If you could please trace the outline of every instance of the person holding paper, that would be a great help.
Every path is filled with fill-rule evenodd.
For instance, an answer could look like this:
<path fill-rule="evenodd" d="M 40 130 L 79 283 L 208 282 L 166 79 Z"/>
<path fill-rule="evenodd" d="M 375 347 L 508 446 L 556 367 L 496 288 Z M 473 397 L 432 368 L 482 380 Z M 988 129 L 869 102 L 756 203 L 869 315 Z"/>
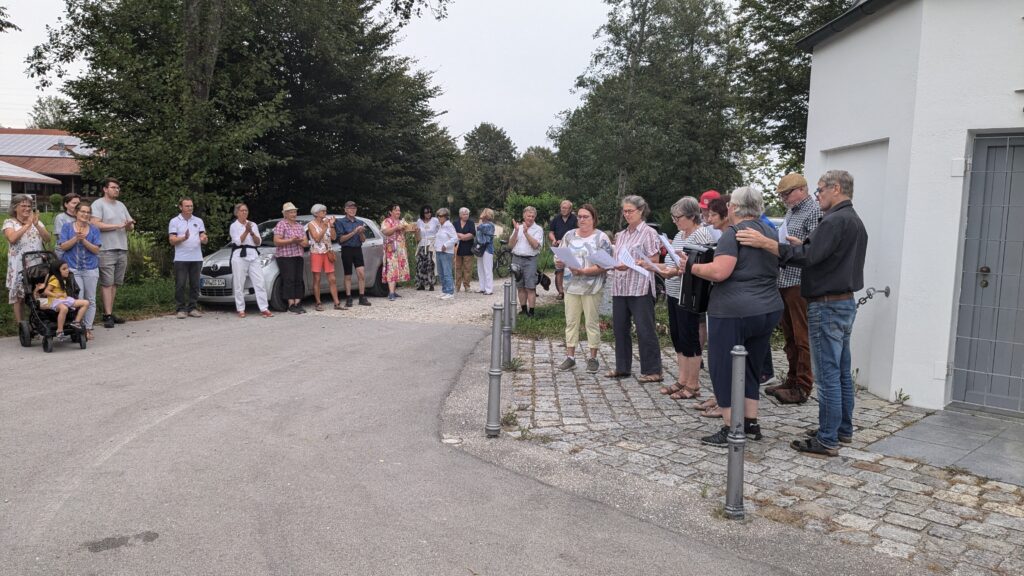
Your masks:
<path fill-rule="evenodd" d="M 612 250 L 610 240 L 606 234 L 596 228 L 597 215 L 593 205 L 583 204 L 578 210 L 576 216 L 577 228 L 564 233 L 559 247 L 570 250 L 577 266 L 571 267 L 564 288 L 566 326 L 565 333 L 566 357 L 559 367 L 560 370 L 570 370 L 576 367 L 575 354 L 580 332 L 580 315 L 584 315 L 589 355 L 586 366 L 589 373 L 597 373 L 599 369 L 597 354 L 601 340 L 599 320 L 599 306 L 607 270 L 591 261 L 592 254 L 600 252 L 611 255 Z M 566 267 L 565 261 L 556 260 L 556 268 L 564 271 Z"/>
<path fill-rule="evenodd" d="M 683 254 L 681 263 L 687 273 L 715 282 L 708 306 L 709 365 L 714 392 L 724 420 L 723 426 L 715 433 L 701 438 L 701 443 L 726 448 L 732 402 L 745 402 L 744 432 L 758 441 L 762 436 L 758 421 L 759 377 L 772 332 L 782 314 L 783 304 L 776 285 L 778 274 L 778 256 L 763 250 L 740 249 L 737 239 L 738 231 L 750 229 L 770 237 L 775 236 L 760 219 L 763 209 L 763 194 L 755 187 L 740 187 L 731 194 L 729 205 L 729 214 L 734 224 L 725 229 L 717 245 L 714 260 L 709 263 L 693 264 Z M 742 344 L 747 350 L 744 398 L 731 398 L 732 364 L 731 349 Z"/>
<path fill-rule="evenodd" d="M 677 383 L 660 388 L 660 393 L 668 395 L 672 398 L 688 400 L 701 397 L 699 376 L 702 352 L 699 330 L 701 314 L 691 312 L 679 306 L 681 295 L 683 270 L 670 259 L 664 264 L 643 262 L 645 268 L 666 278 L 667 309 L 669 321 L 669 329 L 679 368 Z M 679 230 L 671 245 L 673 257 L 687 244 L 710 244 L 715 243 L 707 227 L 701 225 L 701 212 L 697 199 L 685 196 L 671 207 L 671 216 Z"/>
<path fill-rule="evenodd" d="M 641 268 L 639 272 L 621 263 L 625 253 L 634 261 L 647 257 L 650 261 L 658 258 L 661 244 L 656 232 L 644 222 L 650 208 L 641 196 L 631 195 L 623 198 L 621 205 L 622 213 L 628 227 L 617 234 L 613 254 L 618 262 L 612 279 L 613 321 L 616 366 L 605 375 L 617 379 L 632 375 L 632 344 L 631 325 L 635 323 L 639 344 L 641 376 L 637 380 L 642 383 L 654 383 L 663 381 L 660 346 L 655 329 L 654 309 L 655 299 L 655 277 Z"/>
<path fill-rule="evenodd" d="M 543 243 L 543 228 L 535 223 L 537 211 L 533 206 L 527 206 L 522 213 L 523 221 L 519 223 L 513 220 L 513 230 L 508 242 L 513 255 L 512 262 L 521 271 L 517 279 L 518 295 L 518 300 L 521 306 L 521 313 L 532 318 L 534 314 L 536 297 L 537 271 L 537 258 Z"/>

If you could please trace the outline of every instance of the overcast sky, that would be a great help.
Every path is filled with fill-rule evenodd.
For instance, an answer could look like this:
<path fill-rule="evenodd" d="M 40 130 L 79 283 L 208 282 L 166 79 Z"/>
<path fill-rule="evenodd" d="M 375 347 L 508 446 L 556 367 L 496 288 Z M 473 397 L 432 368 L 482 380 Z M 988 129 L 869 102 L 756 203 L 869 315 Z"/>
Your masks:
<path fill-rule="evenodd" d="M 433 102 L 437 111 L 447 111 L 439 120 L 455 136 L 460 136 L 481 122 L 490 122 L 506 130 L 521 152 L 531 145 L 551 145 L 546 136 L 547 128 L 556 123 L 558 112 L 578 105 L 580 95 L 570 93 L 576 77 L 585 70 L 597 42 L 592 35 L 605 21 L 608 7 L 599 0 L 453 0 L 446 19 L 437 22 L 429 17 L 412 21 L 402 32 L 403 39 L 397 51 L 417 59 L 419 68 L 434 71 L 434 80 L 445 92 Z M 0 0 L 6 6 L 11 20 L 23 30 L 0 35 L 0 126 L 23 127 L 38 95 L 34 81 L 26 78 L 24 61 L 31 49 L 45 39 L 45 25 L 54 24 L 64 8 L 64 0 Z"/>

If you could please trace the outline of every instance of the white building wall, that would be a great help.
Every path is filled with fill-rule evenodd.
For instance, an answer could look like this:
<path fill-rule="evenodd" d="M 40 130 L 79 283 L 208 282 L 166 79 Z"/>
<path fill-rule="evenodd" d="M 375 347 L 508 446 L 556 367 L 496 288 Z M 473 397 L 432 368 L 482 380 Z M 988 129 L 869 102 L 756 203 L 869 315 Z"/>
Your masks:
<path fill-rule="evenodd" d="M 971 154 L 971 136 L 978 131 L 1024 131 L 1024 94 L 1014 93 L 1024 86 L 1024 4 L 1019 0 L 985 0 L 983 9 L 978 3 L 943 0 L 924 1 L 920 64 L 909 175 L 905 241 L 903 245 L 903 282 L 896 342 L 896 362 L 892 380 L 902 383 L 916 405 L 937 409 L 949 402 L 950 387 L 945 367 L 952 362 L 952 337 L 958 296 L 966 205 L 967 183 L 965 177 L 953 176 L 954 166 L 963 166 L 960 159 Z"/>
<path fill-rule="evenodd" d="M 877 297 L 858 311 L 853 344 L 858 381 L 880 396 L 893 398 L 899 389 L 910 396 L 909 404 L 939 409 L 949 402 L 947 367 L 950 362 L 962 243 L 962 223 L 966 216 L 966 188 L 962 159 L 970 153 L 971 135 L 979 131 L 1024 131 L 1024 95 L 1014 92 L 1024 87 L 1024 6 L 1017 0 L 986 0 L 982 10 L 977 3 L 946 0 L 910 0 L 889 7 L 814 48 L 805 170 L 811 183 L 827 168 L 850 169 L 855 179 L 854 204 L 871 234 L 864 280 L 867 286 L 890 286 L 894 292 L 891 299 Z M 879 147 L 887 142 L 884 163 Z"/>
<path fill-rule="evenodd" d="M 859 309 L 852 342 L 854 367 L 858 383 L 881 397 L 891 398 L 894 391 L 892 378 L 900 286 L 901 247 L 904 239 L 902 220 L 905 209 L 911 135 L 913 131 L 917 65 L 921 28 L 921 4 L 920 0 L 900 3 L 815 48 L 813 58 L 805 171 L 811 186 L 828 169 L 847 169 L 854 177 L 854 205 L 869 232 L 869 244 L 865 267 L 865 284 L 880 289 L 888 285 L 893 291 L 893 298 L 878 297 Z"/>
<path fill-rule="evenodd" d="M 5 208 L 9 206 L 11 201 L 12 193 L 12 184 L 10 181 L 0 180 L 0 206 Z"/>

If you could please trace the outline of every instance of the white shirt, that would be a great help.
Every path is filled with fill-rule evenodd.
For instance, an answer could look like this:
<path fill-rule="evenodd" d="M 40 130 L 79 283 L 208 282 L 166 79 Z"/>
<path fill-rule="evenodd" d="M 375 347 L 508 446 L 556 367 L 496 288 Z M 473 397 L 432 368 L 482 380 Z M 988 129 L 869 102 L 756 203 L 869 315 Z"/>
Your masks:
<path fill-rule="evenodd" d="M 168 234 L 183 238 L 187 230 L 189 234 L 188 239 L 174 246 L 174 262 L 203 261 L 200 235 L 205 232 L 205 225 L 201 218 L 194 215 L 187 220 L 180 214 L 169 221 Z"/>
<path fill-rule="evenodd" d="M 456 231 L 451 221 L 446 220 L 444 224 L 440 226 L 436 233 L 434 240 L 434 248 L 436 252 L 444 252 L 454 254 L 458 239 Z"/>
<path fill-rule="evenodd" d="M 432 245 L 436 234 L 440 225 L 439 221 L 436 217 L 432 217 L 429 221 L 425 222 L 421 219 L 416 220 L 416 225 L 420 232 L 420 239 L 418 245 L 420 247 Z"/>
<path fill-rule="evenodd" d="M 237 219 L 230 225 L 229 232 L 231 242 L 237 246 L 257 246 L 256 241 L 259 237 L 259 233 L 258 228 L 254 222 L 248 221 L 246 226 L 243 226 Z M 245 231 L 245 227 L 250 224 L 257 233 L 247 236 L 243 242 L 240 237 Z M 247 250 L 244 260 L 255 260 L 259 254 L 254 250 Z M 233 256 L 241 257 L 241 250 L 233 251 Z"/>
<path fill-rule="evenodd" d="M 537 256 L 543 244 L 543 228 L 535 223 L 524 232 L 537 241 L 537 248 L 533 248 L 527 239 L 521 235 L 524 233 L 522 222 L 519 229 L 519 236 L 512 250 L 512 255 L 527 256 Z"/>

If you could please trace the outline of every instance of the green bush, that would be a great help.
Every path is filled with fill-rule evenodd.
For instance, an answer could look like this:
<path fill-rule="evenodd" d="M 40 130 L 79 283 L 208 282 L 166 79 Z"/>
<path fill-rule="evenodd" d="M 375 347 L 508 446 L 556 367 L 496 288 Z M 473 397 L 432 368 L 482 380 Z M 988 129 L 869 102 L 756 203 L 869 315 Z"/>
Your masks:
<path fill-rule="evenodd" d="M 508 195 L 505 205 L 505 211 L 509 218 L 520 220 L 524 208 L 528 206 L 533 206 L 537 211 L 537 215 L 536 222 L 544 228 L 550 220 L 559 210 L 561 199 L 546 192 L 542 194 L 534 196 L 526 195 L 513 192 Z"/>
<path fill-rule="evenodd" d="M 49 205 L 53 208 L 54 212 L 59 212 L 63 210 L 63 196 L 58 193 L 54 193 L 49 196 Z"/>

